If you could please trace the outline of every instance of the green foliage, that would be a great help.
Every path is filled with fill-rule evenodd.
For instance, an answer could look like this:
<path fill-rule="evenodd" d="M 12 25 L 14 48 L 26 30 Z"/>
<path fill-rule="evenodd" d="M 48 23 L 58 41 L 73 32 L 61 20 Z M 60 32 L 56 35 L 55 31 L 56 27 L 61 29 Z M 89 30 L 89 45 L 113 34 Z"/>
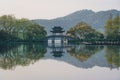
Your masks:
<path fill-rule="evenodd" d="M 113 19 L 110 17 L 107 21 L 105 27 L 105 34 L 107 39 L 119 39 L 120 35 L 120 17 L 118 15 Z"/>
<path fill-rule="evenodd" d="M 98 32 L 94 29 L 90 28 L 92 27 L 90 26 L 86 23 L 85 22 L 82 22 L 78 23 L 76 26 L 72 27 L 68 32 L 67 30 L 67 35 L 80 39 L 98 39 L 103 38 L 103 34 L 99 32 Z"/>
<path fill-rule="evenodd" d="M 117 67 L 120 67 L 120 46 L 107 46 L 105 50 L 106 54 L 105 56 L 106 56 L 107 61 L 111 66 L 114 65 Z"/>
<path fill-rule="evenodd" d="M 46 32 L 43 27 L 44 26 L 37 25 L 39 24 L 33 23 L 33 22 L 29 20 L 24 18 L 20 19 L 16 19 L 13 15 L 3 15 L 5 16 L 1 16 L 0 19 L 0 33 L 1 31 L 7 33 L 5 34 L 0 34 L 0 36 L 4 36 L 6 38 L 3 38 L 8 40 L 8 41 L 13 40 L 13 41 L 18 40 L 30 40 L 28 41 L 36 40 L 34 41 L 38 40 L 41 40 L 41 38 L 45 37 L 47 33 Z M 5 35 L 8 34 L 7 36 Z M 9 40 L 8 39 L 9 36 Z"/>
<path fill-rule="evenodd" d="M 46 30 L 45 32 L 43 27 L 38 25 L 39 24 L 33 24 L 29 26 L 26 32 L 26 34 L 28 41 L 30 39 L 35 40 L 39 40 L 44 37 L 45 37 L 46 33 Z"/>
<path fill-rule="evenodd" d="M 3 15 L 5 16 L 1 16 L 0 19 L 0 28 L 5 31 L 9 33 L 10 32 L 12 32 L 14 24 L 15 24 L 16 20 L 16 18 L 12 15 Z"/>

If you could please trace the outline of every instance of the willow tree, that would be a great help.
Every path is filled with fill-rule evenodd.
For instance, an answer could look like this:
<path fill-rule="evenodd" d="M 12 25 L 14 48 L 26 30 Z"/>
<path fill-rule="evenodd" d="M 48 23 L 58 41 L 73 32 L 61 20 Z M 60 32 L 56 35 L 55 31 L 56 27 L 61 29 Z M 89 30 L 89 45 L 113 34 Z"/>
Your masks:
<path fill-rule="evenodd" d="M 12 36 L 14 31 L 14 27 L 16 22 L 16 18 L 12 15 L 4 15 L 0 17 L 0 32 L 4 32 L 6 34 L 2 34 L 0 35 L 4 36 L 4 37 L 7 41 L 8 39 L 11 40 L 15 38 L 15 37 Z"/>
<path fill-rule="evenodd" d="M 106 38 L 109 39 L 118 39 L 120 35 L 120 18 L 118 14 L 116 17 L 112 19 L 112 16 L 110 16 L 110 18 L 106 21 L 105 30 Z"/>
<path fill-rule="evenodd" d="M 28 27 L 26 33 L 25 33 L 27 37 L 25 38 L 28 40 L 38 40 L 36 41 L 41 40 L 41 38 L 45 37 L 47 33 L 46 32 L 44 29 L 45 28 L 35 23 L 34 23 L 29 26 Z"/>
<path fill-rule="evenodd" d="M 15 29 L 15 35 L 19 37 L 20 39 L 25 40 L 26 38 L 26 33 L 29 26 L 33 24 L 27 19 L 23 18 L 22 19 L 18 19 L 16 22 Z"/>
<path fill-rule="evenodd" d="M 11 33 L 13 30 L 14 26 L 16 22 L 16 18 L 12 15 L 3 15 L 5 16 L 1 16 L 0 19 L 0 24 L 2 27 L 2 29 L 6 31 Z"/>
<path fill-rule="evenodd" d="M 39 25 L 38 24 L 33 22 L 29 20 L 24 18 L 20 19 L 16 19 L 13 15 L 4 15 L 0 17 L 0 36 L 4 36 L 1 38 L 3 38 L 9 41 L 12 40 L 12 41 L 19 40 L 39 40 L 44 37 L 45 37 L 47 33 L 45 32 L 47 31 L 45 31 L 43 26 Z"/>
<path fill-rule="evenodd" d="M 33 22 L 27 19 L 23 18 L 19 20 L 17 20 L 16 27 L 17 34 L 20 39 L 25 40 L 30 40 L 28 41 L 33 40 L 39 40 L 44 37 L 45 37 L 47 33 L 46 32 L 44 29 L 44 27 L 37 24 L 38 23 L 33 23 Z"/>

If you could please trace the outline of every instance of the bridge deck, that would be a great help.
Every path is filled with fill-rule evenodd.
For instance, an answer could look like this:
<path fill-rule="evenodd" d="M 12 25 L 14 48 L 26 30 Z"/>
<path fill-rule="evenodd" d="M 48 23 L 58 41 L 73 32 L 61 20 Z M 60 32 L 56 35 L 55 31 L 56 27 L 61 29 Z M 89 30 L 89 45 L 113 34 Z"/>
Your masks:
<path fill-rule="evenodd" d="M 68 39 L 75 40 L 75 38 L 65 35 L 51 35 L 49 36 L 48 36 L 44 39 L 55 38 L 64 38 Z"/>

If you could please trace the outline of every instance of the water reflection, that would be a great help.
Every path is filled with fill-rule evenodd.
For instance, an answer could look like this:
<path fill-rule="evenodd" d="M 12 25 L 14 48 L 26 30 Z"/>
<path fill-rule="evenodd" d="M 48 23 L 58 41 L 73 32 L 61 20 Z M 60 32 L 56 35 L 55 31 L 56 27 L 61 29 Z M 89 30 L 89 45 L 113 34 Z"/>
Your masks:
<path fill-rule="evenodd" d="M 98 52 L 103 49 L 104 46 L 96 46 L 90 45 L 92 46 L 88 45 L 79 45 L 81 46 L 76 46 L 72 47 L 66 51 L 69 53 L 70 53 L 70 55 L 75 57 L 81 61 L 85 61 L 89 59 L 87 58 L 91 58 L 90 57 Z"/>
<path fill-rule="evenodd" d="M 39 60 L 44 59 L 51 59 L 58 60 L 58 57 L 60 61 L 63 61 L 70 64 L 71 65 L 81 68 L 91 68 L 95 66 L 111 68 L 119 68 L 120 66 L 120 46 L 109 46 L 85 45 L 74 45 L 56 46 L 45 46 L 42 44 L 15 44 L 11 43 L 13 44 L 0 44 L 0 68 L 5 69 L 15 69 L 17 65 L 24 66 L 29 66 L 29 64 L 32 64 Z M 48 55 L 47 54 L 52 56 L 45 56 L 46 55 Z M 56 58 L 52 58 L 53 55 L 53 57 L 55 57 Z"/>
<path fill-rule="evenodd" d="M 57 58 L 58 57 L 59 58 L 63 56 L 63 53 L 65 53 L 63 49 L 66 47 L 62 45 L 58 43 L 58 44 L 55 45 L 54 43 L 54 45 L 50 44 L 47 46 L 47 47 L 51 49 L 50 53 L 55 57 Z"/>
<path fill-rule="evenodd" d="M 30 64 L 31 62 L 32 64 L 41 58 L 44 57 L 45 52 L 46 54 L 46 49 L 43 45 L 39 44 L 6 44 L 8 45 L 4 44 L 6 45 L 0 45 L 0 46 L 2 49 L 0 51 L 0 67 L 4 69 L 13 69 L 18 65 L 26 66 Z"/>
<path fill-rule="evenodd" d="M 120 67 L 120 46 L 106 46 L 105 50 L 106 54 L 105 56 L 106 56 L 107 61 L 111 68 L 115 65 L 116 67 Z"/>
<path fill-rule="evenodd" d="M 95 66 L 103 67 L 107 67 L 111 69 L 115 68 L 119 68 L 120 66 L 120 46 L 117 46 L 113 45 L 115 46 L 110 45 L 106 46 L 96 45 L 78 45 L 80 46 L 75 46 L 68 49 L 67 51 L 70 55 L 75 57 L 75 58 L 79 60 L 79 62 L 76 62 L 79 64 L 78 67 L 87 68 L 91 68 Z"/>

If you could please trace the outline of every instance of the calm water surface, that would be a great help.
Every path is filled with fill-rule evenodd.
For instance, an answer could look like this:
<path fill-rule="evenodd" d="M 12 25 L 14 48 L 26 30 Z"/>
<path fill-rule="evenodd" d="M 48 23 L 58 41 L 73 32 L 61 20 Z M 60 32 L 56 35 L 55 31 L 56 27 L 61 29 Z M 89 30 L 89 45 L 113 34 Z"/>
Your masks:
<path fill-rule="evenodd" d="M 43 44 L 1 44 L 0 47 L 0 80 L 120 80 L 120 46 L 102 46 L 94 45 L 96 46 L 90 45 L 71 45 L 73 46 L 67 45 L 62 46 L 60 45 L 51 46 L 53 45 L 44 46 Z"/>

